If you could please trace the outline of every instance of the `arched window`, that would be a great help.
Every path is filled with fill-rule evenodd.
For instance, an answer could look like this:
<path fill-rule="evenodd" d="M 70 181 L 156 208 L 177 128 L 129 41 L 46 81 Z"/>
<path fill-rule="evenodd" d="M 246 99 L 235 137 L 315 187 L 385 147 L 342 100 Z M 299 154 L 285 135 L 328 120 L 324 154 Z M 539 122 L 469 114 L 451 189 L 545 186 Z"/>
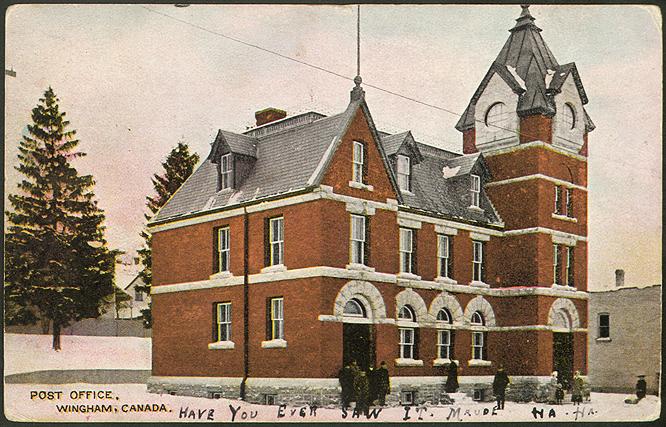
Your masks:
<path fill-rule="evenodd" d="M 405 305 L 400 308 L 398 315 L 398 319 L 404 320 L 408 320 L 413 322 L 417 321 L 416 320 L 415 314 L 412 308 L 408 305 Z"/>
<path fill-rule="evenodd" d="M 352 297 L 345 305 L 343 312 L 345 316 L 356 317 L 361 317 L 366 318 L 366 311 L 364 305 L 358 300 Z"/>
<path fill-rule="evenodd" d="M 567 129 L 574 129 L 576 124 L 576 115 L 574 107 L 569 103 L 565 103 L 563 111 L 563 120 Z"/>
<path fill-rule="evenodd" d="M 448 309 L 444 308 L 440 309 L 437 315 L 437 321 L 442 321 L 446 323 L 452 323 L 452 317 Z"/>
<path fill-rule="evenodd" d="M 490 127 L 490 130 L 495 132 L 501 130 L 501 128 L 505 128 L 508 118 L 505 104 L 501 102 L 496 102 L 490 106 L 486 112 L 484 121 L 486 126 Z"/>
<path fill-rule="evenodd" d="M 476 326 L 482 326 L 485 324 L 483 316 L 479 311 L 477 311 L 472 314 L 470 324 Z"/>

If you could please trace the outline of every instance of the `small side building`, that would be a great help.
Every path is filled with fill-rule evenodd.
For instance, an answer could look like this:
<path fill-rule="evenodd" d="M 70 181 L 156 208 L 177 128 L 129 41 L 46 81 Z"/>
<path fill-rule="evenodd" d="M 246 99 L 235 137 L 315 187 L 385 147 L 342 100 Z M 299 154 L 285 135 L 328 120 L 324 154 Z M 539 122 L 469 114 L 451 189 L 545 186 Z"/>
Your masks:
<path fill-rule="evenodd" d="M 660 381 L 661 341 L 661 300 L 662 284 L 643 287 L 624 286 L 624 271 L 616 270 L 616 287 L 604 291 L 589 291 L 589 331 L 588 335 L 589 347 L 589 379 L 593 391 L 634 393 L 638 375 L 645 375 L 648 394 L 658 394 Z"/>

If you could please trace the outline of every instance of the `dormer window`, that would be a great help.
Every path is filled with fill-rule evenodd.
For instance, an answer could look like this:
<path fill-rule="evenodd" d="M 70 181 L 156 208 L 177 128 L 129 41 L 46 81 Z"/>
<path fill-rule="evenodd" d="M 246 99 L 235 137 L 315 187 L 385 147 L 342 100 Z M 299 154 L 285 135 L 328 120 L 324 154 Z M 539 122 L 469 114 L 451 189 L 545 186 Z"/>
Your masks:
<path fill-rule="evenodd" d="M 471 175 L 471 186 L 470 190 L 471 194 L 471 206 L 475 207 L 479 207 L 480 203 L 480 197 L 481 181 L 479 176 L 475 175 Z"/>
<path fill-rule="evenodd" d="M 359 183 L 363 183 L 364 179 L 364 163 L 365 157 L 364 148 L 365 148 L 363 143 L 358 141 L 353 141 L 353 174 L 352 181 Z"/>
<path fill-rule="evenodd" d="M 411 191 L 410 180 L 411 171 L 411 167 L 410 158 L 404 155 L 397 155 L 397 175 L 398 183 L 400 190 Z"/>
<path fill-rule="evenodd" d="M 233 171 L 232 154 L 228 153 L 221 156 L 220 161 L 220 190 L 232 188 L 233 184 Z"/>
<path fill-rule="evenodd" d="M 576 116 L 574 108 L 570 103 L 566 103 L 564 106 L 563 116 L 563 120 L 566 127 L 566 129 L 574 129 L 576 124 Z"/>

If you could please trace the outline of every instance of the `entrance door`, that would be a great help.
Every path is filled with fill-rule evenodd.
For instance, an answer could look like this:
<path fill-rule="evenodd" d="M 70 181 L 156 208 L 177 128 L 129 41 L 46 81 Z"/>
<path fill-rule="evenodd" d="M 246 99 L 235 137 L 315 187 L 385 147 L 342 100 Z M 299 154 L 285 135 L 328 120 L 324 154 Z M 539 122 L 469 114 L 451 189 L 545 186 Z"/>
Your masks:
<path fill-rule="evenodd" d="M 572 386 L 573 372 L 573 333 L 553 333 L 553 370 L 558 372 L 558 381 L 562 384 L 564 389 L 568 389 Z"/>
<path fill-rule="evenodd" d="M 368 368 L 375 365 L 375 359 L 374 338 L 373 329 L 371 324 L 343 323 L 343 366 L 355 360 L 360 368 L 367 371 Z"/>

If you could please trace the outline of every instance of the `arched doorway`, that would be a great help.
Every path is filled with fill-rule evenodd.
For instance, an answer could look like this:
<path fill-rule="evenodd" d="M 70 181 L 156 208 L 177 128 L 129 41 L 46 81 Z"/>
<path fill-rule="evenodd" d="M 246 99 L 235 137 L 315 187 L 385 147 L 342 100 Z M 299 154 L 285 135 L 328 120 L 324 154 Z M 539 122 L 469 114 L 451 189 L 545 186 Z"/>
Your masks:
<path fill-rule="evenodd" d="M 558 371 L 558 382 L 562 384 L 565 389 L 569 389 L 572 385 L 574 370 L 574 360 L 573 329 L 579 327 L 579 319 L 577 309 L 570 299 L 559 298 L 553 303 L 549 312 L 548 322 L 553 328 L 553 371 Z"/>
<path fill-rule="evenodd" d="M 345 305 L 343 311 L 343 367 L 354 360 L 362 370 L 368 370 L 369 367 L 375 367 L 375 331 L 372 323 L 369 317 L 367 303 L 357 296 L 348 300 Z"/>

